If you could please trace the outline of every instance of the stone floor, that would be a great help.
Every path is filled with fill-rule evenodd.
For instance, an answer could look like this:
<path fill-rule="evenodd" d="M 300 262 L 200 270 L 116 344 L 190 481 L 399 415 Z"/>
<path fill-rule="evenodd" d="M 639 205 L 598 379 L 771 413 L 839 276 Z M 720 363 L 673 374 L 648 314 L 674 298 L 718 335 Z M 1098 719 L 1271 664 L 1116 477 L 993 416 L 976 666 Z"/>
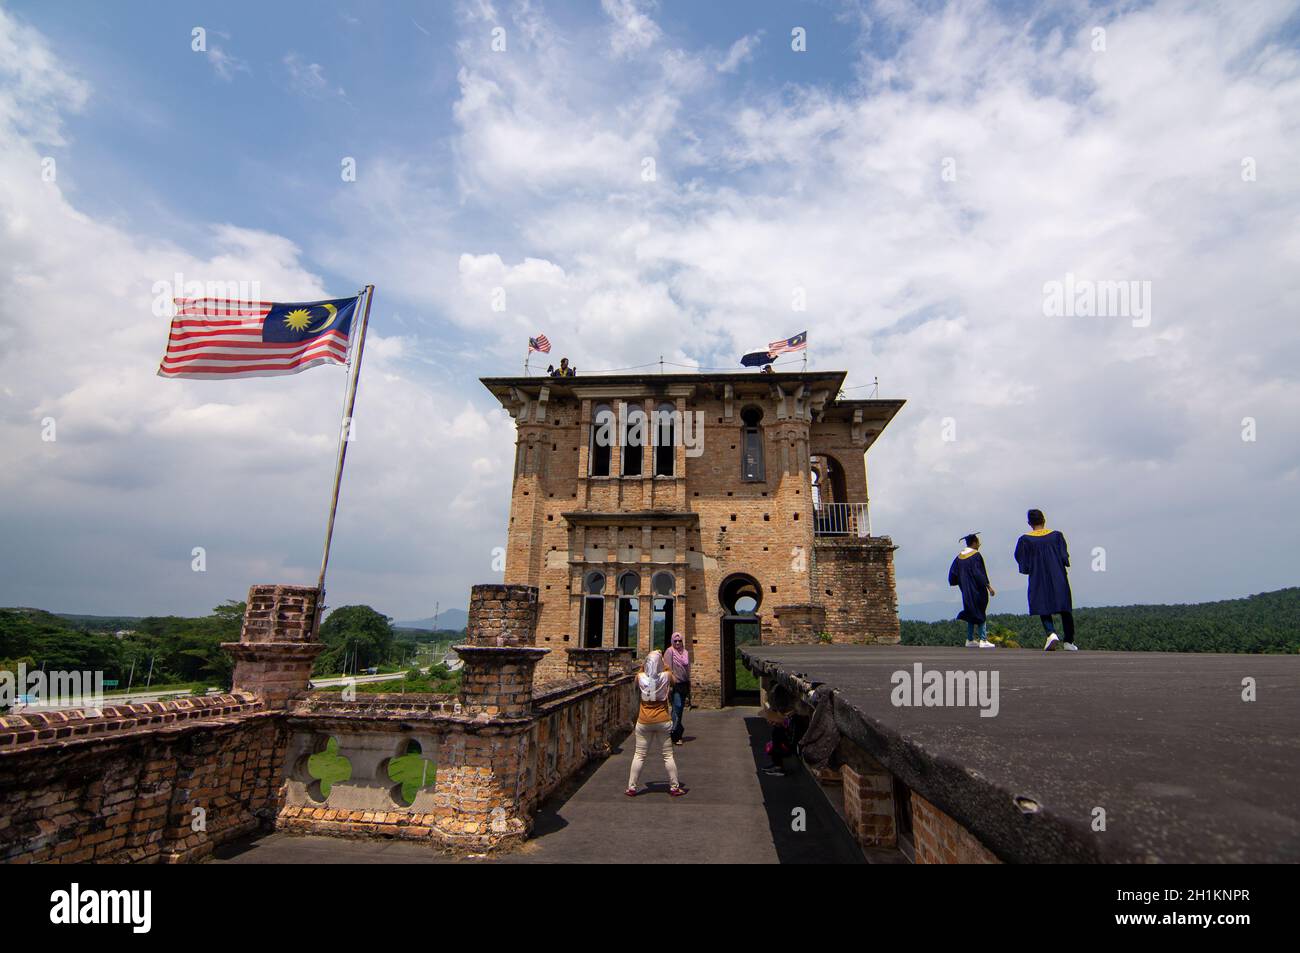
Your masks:
<path fill-rule="evenodd" d="M 533 863 L 863 863 L 864 857 L 818 784 L 801 767 L 783 778 L 761 774 L 769 730 L 755 707 L 688 712 L 685 744 L 674 749 L 682 783 L 690 792 L 683 798 L 670 798 L 662 759 L 648 759 L 642 778 L 643 793 L 633 800 L 623 795 L 634 749 L 631 737 L 608 758 L 593 765 L 539 810 L 534 835 L 520 850 L 472 862 Z M 425 846 L 391 841 L 365 841 L 278 833 L 224 847 L 213 863 L 437 863 L 451 860 Z M 793 812 L 798 806 L 806 809 L 806 830 L 792 831 Z"/>

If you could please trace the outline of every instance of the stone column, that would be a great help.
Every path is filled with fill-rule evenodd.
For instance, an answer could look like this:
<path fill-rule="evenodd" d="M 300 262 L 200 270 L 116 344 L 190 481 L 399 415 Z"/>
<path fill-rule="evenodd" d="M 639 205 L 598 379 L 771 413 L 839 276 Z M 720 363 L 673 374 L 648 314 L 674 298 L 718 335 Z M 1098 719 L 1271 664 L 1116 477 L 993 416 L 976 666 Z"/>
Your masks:
<path fill-rule="evenodd" d="M 236 661 L 233 679 L 233 691 L 249 691 L 259 696 L 268 708 L 284 708 L 294 696 L 307 690 L 314 661 L 324 649 L 315 632 L 315 618 L 318 606 L 319 590 L 306 586 L 280 586 L 267 584 L 250 586 L 240 641 L 221 645 Z"/>

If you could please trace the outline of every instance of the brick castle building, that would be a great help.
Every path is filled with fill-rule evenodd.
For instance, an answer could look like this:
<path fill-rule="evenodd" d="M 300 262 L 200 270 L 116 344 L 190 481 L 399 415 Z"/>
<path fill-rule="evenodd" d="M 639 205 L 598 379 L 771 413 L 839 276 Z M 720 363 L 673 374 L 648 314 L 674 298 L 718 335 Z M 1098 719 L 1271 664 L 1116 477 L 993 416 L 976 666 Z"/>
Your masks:
<path fill-rule="evenodd" d="M 537 672 L 540 681 L 565 677 L 568 649 L 635 648 L 639 656 L 664 645 L 671 631 L 682 631 L 692 652 L 693 703 L 713 708 L 734 698 L 737 642 L 893 643 L 899 641 L 892 540 L 870 532 L 865 454 L 905 401 L 838 398 L 845 371 L 788 373 L 648 374 L 556 378 L 518 377 L 481 379 L 516 421 L 517 441 L 504 582 L 538 587 L 541 602 L 536 645 L 551 649 Z"/>

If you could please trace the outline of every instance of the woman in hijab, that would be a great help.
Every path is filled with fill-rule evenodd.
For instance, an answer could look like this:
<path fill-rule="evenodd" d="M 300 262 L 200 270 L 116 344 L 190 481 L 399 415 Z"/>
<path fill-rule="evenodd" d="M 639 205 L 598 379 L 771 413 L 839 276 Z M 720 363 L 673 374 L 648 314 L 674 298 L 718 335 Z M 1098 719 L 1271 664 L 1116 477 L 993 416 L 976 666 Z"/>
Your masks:
<path fill-rule="evenodd" d="M 671 673 L 664 670 L 662 653 L 656 649 L 647 657 L 643 671 L 636 679 L 640 697 L 639 712 L 635 728 L 636 744 L 626 795 L 636 797 L 639 778 L 647 751 L 653 742 L 661 747 L 670 782 L 669 795 L 680 796 L 686 793 L 679 783 L 670 734 L 672 725 L 668 702 L 672 681 Z"/>
<path fill-rule="evenodd" d="M 671 638 L 671 645 L 665 655 L 665 667 L 672 678 L 670 697 L 672 720 L 671 737 L 674 744 L 679 745 L 683 744 L 684 726 L 683 721 L 684 709 L 689 700 L 690 684 L 690 656 L 684 645 L 684 635 L 679 632 L 673 632 Z"/>

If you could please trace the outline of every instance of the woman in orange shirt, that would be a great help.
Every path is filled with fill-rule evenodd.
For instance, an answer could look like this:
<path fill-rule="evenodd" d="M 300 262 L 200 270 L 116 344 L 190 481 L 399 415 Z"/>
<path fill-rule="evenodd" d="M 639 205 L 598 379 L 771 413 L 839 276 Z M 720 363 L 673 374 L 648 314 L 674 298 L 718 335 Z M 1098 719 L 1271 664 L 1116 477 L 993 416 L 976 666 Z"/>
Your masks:
<path fill-rule="evenodd" d="M 669 795 L 677 797 L 687 792 L 680 786 L 672 746 L 671 734 L 672 720 L 668 701 L 673 682 L 671 673 L 664 670 L 662 653 L 655 649 L 646 659 L 642 673 L 637 676 L 640 704 L 635 730 L 636 744 L 626 795 L 636 797 L 639 778 L 646 754 L 652 742 L 660 745 L 670 782 Z"/>

